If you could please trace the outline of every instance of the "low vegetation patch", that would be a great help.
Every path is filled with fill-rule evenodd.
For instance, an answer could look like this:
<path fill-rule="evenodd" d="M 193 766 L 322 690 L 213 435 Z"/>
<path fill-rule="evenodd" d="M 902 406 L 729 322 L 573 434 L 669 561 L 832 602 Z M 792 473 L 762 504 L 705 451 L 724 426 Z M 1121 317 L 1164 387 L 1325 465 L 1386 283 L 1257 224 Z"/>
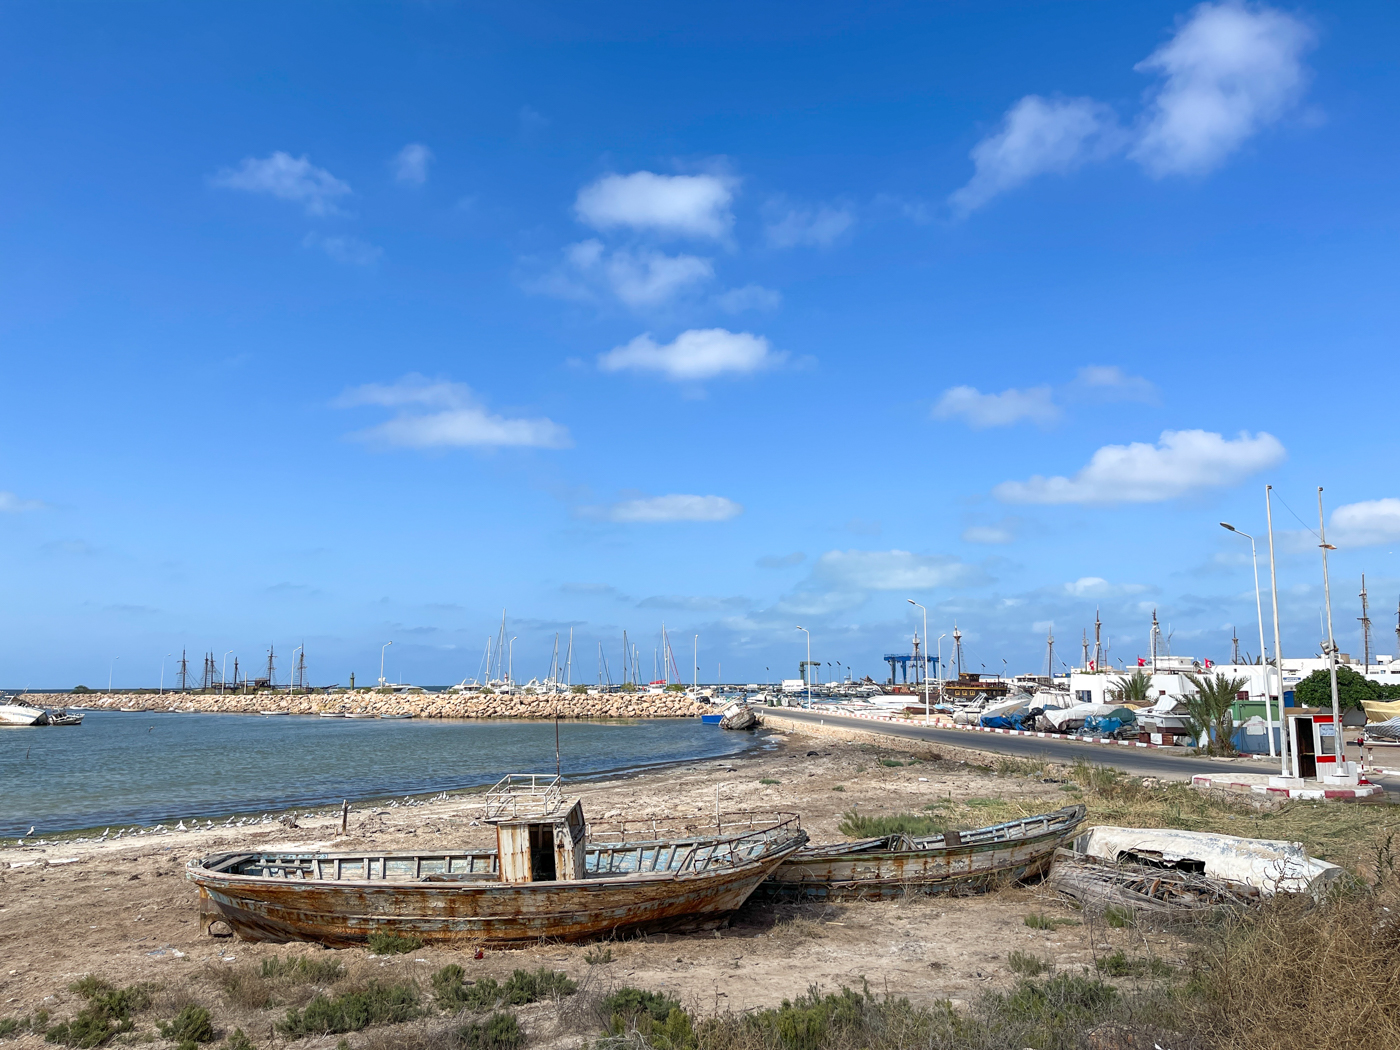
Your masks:
<path fill-rule="evenodd" d="M 596 965 L 610 963 L 615 959 L 611 948 L 604 948 L 587 951 L 584 956 L 585 962 L 589 965 Z"/>
<path fill-rule="evenodd" d="M 47 1042 L 85 1049 L 100 1046 L 119 1033 L 128 1032 L 134 1027 L 134 1016 L 151 1007 L 154 985 L 142 983 L 120 988 L 94 975 L 88 975 L 70 985 L 69 990 L 85 998 L 88 1004 L 72 1018 L 47 1029 L 44 1033 Z"/>
<path fill-rule="evenodd" d="M 198 1044 L 212 1042 L 216 1037 L 209 1009 L 194 1005 L 187 1005 L 171 1022 L 158 1022 L 157 1027 L 162 1037 L 177 1043 L 180 1050 L 193 1050 Z"/>
<path fill-rule="evenodd" d="M 382 985 L 372 981 L 362 990 L 348 992 L 333 998 L 318 994 L 303 1010 L 289 1009 L 285 1020 L 276 1027 L 290 1039 L 360 1031 L 372 1025 L 407 1021 L 419 1015 L 419 993 L 411 984 Z"/>
<path fill-rule="evenodd" d="M 496 1012 L 480 1022 L 472 1022 L 459 1027 L 455 1034 L 462 1050 L 517 1050 L 524 1045 L 526 1036 L 516 1017 L 509 1012 Z"/>
<path fill-rule="evenodd" d="M 1052 961 L 1027 952 L 1017 950 L 1009 953 L 1007 957 L 1007 965 L 1013 972 L 1023 976 L 1032 977 L 1053 971 L 1055 967 Z"/>
<path fill-rule="evenodd" d="M 289 957 L 285 959 L 277 956 L 262 960 L 259 969 L 259 976 L 264 979 L 280 979 L 295 983 L 330 983 L 342 977 L 345 972 L 344 965 L 334 958 L 319 959 L 304 957 Z"/>
<path fill-rule="evenodd" d="M 474 1012 L 483 1012 L 502 1004 L 523 1005 L 545 999 L 572 995 L 579 986 L 563 972 L 543 968 L 533 971 L 516 969 L 503 985 L 488 976 L 472 983 L 465 980 L 465 971 L 458 964 L 449 964 L 433 974 L 431 981 L 436 1002 L 441 1008 L 451 1010 L 464 1009 Z M 603 961 L 611 961 L 611 949 Z"/>
<path fill-rule="evenodd" d="M 1098 971 L 1112 977 L 1141 977 L 1145 976 L 1168 977 L 1174 972 L 1174 968 L 1159 958 L 1153 957 L 1144 959 L 1130 958 L 1121 949 L 1108 956 L 1096 960 L 1095 965 Z"/>
<path fill-rule="evenodd" d="M 1030 928 L 1049 931 L 1053 931 L 1063 926 L 1077 926 L 1081 924 L 1079 920 L 1065 917 L 1057 917 L 1047 916 L 1042 913 L 1034 913 L 1024 917 L 1024 925 Z"/>
<path fill-rule="evenodd" d="M 928 836 L 941 833 L 948 828 L 948 822 L 943 818 L 929 814 L 911 813 L 901 813 L 885 815 L 866 815 L 853 809 L 843 812 L 839 825 L 840 834 L 853 838 L 870 838 L 902 833 L 914 837 Z"/>
<path fill-rule="evenodd" d="M 776 778 L 765 777 L 760 779 L 759 783 L 763 785 L 777 785 L 782 782 Z"/>
<path fill-rule="evenodd" d="M 424 942 L 417 937 L 403 936 L 391 933 L 376 932 L 369 935 L 367 943 L 371 953 L 378 955 L 405 954 L 417 950 L 422 947 Z"/>

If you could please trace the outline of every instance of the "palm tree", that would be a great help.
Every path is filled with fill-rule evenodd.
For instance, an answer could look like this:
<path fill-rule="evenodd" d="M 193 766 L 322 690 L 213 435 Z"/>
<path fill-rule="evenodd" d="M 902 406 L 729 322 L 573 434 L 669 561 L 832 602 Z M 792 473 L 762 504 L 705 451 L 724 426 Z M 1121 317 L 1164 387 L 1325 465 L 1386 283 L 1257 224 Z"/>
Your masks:
<path fill-rule="evenodd" d="M 1111 702 L 1124 705 L 1147 706 L 1151 704 L 1151 678 L 1139 667 L 1130 677 L 1122 678 L 1108 690 L 1108 697 Z"/>
<path fill-rule="evenodd" d="M 1228 678 L 1223 674 L 1202 677 L 1189 673 L 1184 675 L 1196 691 L 1196 695 L 1183 698 L 1187 708 L 1187 720 L 1198 740 L 1205 738 L 1207 750 L 1213 754 L 1234 755 L 1233 736 L 1234 723 L 1232 709 L 1237 694 L 1248 685 L 1245 677 Z"/>

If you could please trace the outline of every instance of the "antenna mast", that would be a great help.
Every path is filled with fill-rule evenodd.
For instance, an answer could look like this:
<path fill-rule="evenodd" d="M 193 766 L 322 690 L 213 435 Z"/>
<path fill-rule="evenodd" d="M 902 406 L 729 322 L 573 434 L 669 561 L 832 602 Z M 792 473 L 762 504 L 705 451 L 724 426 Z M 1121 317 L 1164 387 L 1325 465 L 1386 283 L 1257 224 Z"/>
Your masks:
<path fill-rule="evenodd" d="M 1362 616 L 1358 618 L 1362 625 L 1363 641 L 1363 674 L 1369 673 L 1371 646 L 1371 623 L 1368 610 L 1368 597 L 1365 585 L 1364 572 L 1361 576 L 1361 586 L 1360 597 L 1362 609 Z"/>
<path fill-rule="evenodd" d="M 1240 664 L 1239 653 L 1239 640 L 1237 636 L 1237 629 L 1232 626 L 1232 665 L 1238 666 Z"/>

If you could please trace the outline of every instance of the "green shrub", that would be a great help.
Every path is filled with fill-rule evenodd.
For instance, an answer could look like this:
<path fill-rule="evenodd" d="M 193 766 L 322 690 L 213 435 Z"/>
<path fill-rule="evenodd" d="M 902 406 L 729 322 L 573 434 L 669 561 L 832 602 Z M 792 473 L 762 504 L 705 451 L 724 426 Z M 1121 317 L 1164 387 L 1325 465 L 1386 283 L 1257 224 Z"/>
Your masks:
<path fill-rule="evenodd" d="M 409 1020 L 420 1014 L 418 991 L 410 984 L 381 985 L 372 981 L 364 990 L 346 993 L 332 999 L 319 994 L 302 1010 L 290 1009 L 278 1028 L 292 1040 L 313 1035 L 337 1034 L 362 1030 L 374 1024 L 397 1023 Z"/>
<path fill-rule="evenodd" d="M 1113 977 L 1140 977 L 1144 976 L 1163 977 L 1170 976 L 1174 971 L 1170 965 L 1155 957 L 1147 959 L 1131 959 L 1121 950 L 1117 950 L 1111 955 L 1096 960 L 1096 967 L 1098 971 Z"/>
<path fill-rule="evenodd" d="M 1044 980 L 1023 979 L 1009 993 L 991 993 L 979 1003 L 979 1009 L 995 1025 L 1034 1030 L 1039 1034 L 1033 1041 L 1040 1043 L 1062 1042 L 1064 1033 L 1083 1029 L 1106 1017 L 1119 1000 L 1117 989 L 1101 981 L 1077 974 L 1061 973 Z"/>
<path fill-rule="evenodd" d="M 224 1050 L 257 1050 L 256 1046 L 241 1028 L 235 1028 L 234 1032 L 228 1037 L 224 1045 Z"/>
<path fill-rule="evenodd" d="M 8 1037 L 23 1028 L 27 1029 L 29 1027 L 27 1019 L 24 1021 L 14 1018 L 0 1018 L 0 1038 Z"/>
<path fill-rule="evenodd" d="M 163 1037 L 177 1043 L 181 1050 L 191 1050 L 199 1044 L 213 1041 L 215 1035 L 210 1014 L 206 1008 L 188 1004 L 180 1012 L 172 1022 L 158 1022 L 157 1027 Z"/>
<path fill-rule="evenodd" d="M 153 985 L 141 983 L 118 989 L 106 981 L 93 975 L 88 975 L 70 985 L 70 990 L 88 999 L 88 1004 L 69 1020 L 46 1030 L 45 1041 L 86 1050 L 101 1045 L 120 1032 L 130 1031 L 134 1026 L 132 1015 L 150 1007 Z"/>
<path fill-rule="evenodd" d="M 613 961 L 613 953 L 611 948 L 606 948 L 585 952 L 585 962 L 590 965 L 594 965 L 610 963 Z"/>
<path fill-rule="evenodd" d="M 947 829 L 947 821 L 931 814 L 904 813 L 878 816 L 863 815 L 852 809 L 843 813 L 838 827 L 841 834 L 854 838 L 870 838 L 902 833 L 913 837 L 920 837 L 938 834 Z"/>
<path fill-rule="evenodd" d="M 264 979 L 288 979 L 295 983 L 328 983 L 334 981 L 344 975 L 344 966 L 334 958 L 318 959 L 303 957 L 290 957 L 283 959 L 277 955 L 260 962 L 259 976 Z"/>
<path fill-rule="evenodd" d="M 1015 973 L 1029 977 L 1034 977 L 1054 970 L 1054 962 L 1029 953 L 1017 950 L 1009 953 L 1007 959 L 1008 967 Z"/>
<path fill-rule="evenodd" d="M 621 1017 L 627 1022 L 631 1022 L 643 1014 L 649 1015 L 653 1020 L 664 1020 L 673 1009 L 679 1008 L 679 1001 L 662 994 L 624 985 L 603 999 L 603 1011 L 613 1018 Z"/>
<path fill-rule="evenodd" d="M 635 1030 L 644 1045 L 659 1050 L 693 1050 L 698 1045 L 693 1023 L 676 999 L 657 993 L 630 987 L 622 987 L 604 999 L 603 1008 L 609 1016 L 607 1027 L 608 1035 L 622 1037 Z"/>
<path fill-rule="evenodd" d="M 1035 913 L 1024 917 L 1024 925 L 1030 928 L 1049 931 L 1053 931 L 1062 926 L 1075 926 L 1080 925 L 1079 920 L 1063 917 L 1055 917 L 1047 916 L 1042 913 Z"/>
<path fill-rule="evenodd" d="M 424 942 L 419 938 L 383 932 L 370 933 L 368 940 L 368 946 L 371 953 L 378 955 L 405 954 L 416 950 L 422 947 Z"/>
<path fill-rule="evenodd" d="M 782 782 L 777 779 L 769 777 L 765 777 L 760 779 L 759 783 L 762 785 L 778 785 Z"/>
<path fill-rule="evenodd" d="M 457 1030 L 457 1038 L 463 1050 L 517 1050 L 525 1044 L 525 1034 L 514 1015 L 506 1012 L 498 1012 L 491 1015 L 483 1021 L 466 1024 Z"/>

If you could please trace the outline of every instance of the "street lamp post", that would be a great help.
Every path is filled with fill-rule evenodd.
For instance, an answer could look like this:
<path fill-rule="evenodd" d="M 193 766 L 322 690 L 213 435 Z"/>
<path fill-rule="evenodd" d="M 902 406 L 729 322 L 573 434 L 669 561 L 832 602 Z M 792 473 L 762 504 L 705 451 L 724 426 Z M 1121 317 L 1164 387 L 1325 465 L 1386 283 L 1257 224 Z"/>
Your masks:
<path fill-rule="evenodd" d="M 693 656 L 693 680 L 692 691 L 693 695 L 698 696 L 698 634 L 694 635 Z"/>
<path fill-rule="evenodd" d="M 946 632 L 939 635 L 938 644 L 938 653 L 937 664 L 940 670 L 940 701 L 942 702 L 946 699 L 945 692 L 943 685 L 946 678 L 946 669 L 941 657 L 941 642 L 947 636 Z"/>
<path fill-rule="evenodd" d="M 1256 611 L 1258 622 L 1260 649 L 1259 659 L 1263 678 L 1263 686 L 1266 721 L 1266 731 L 1268 739 L 1268 753 L 1271 758 L 1275 755 L 1272 725 L 1272 713 L 1268 683 L 1268 667 L 1264 655 L 1265 644 L 1257 558 L 1257 550 L 1254 537 L 1225 522 L 1219 522 L 1221 526 L 1231 532 L 1249 539 L 1251 546 L 1256 596 Z M 1280 709 L 1280 725 L 1282 728 L 1282 714 Z M 1280 705 L 1282 700 L 1280 687 Z"/>
<path fill-rule="evenodd" d="M 296 654 L 302 650 L 303 646 L 298 646 L 293 650 L 291 662 L 291 669 L 289 673 L 289 679 L 288 694 L 291 695 L 293 687 L 296 670 Z"/>
<path fill-rule="evenodd" d="M 795 628 L 804 632 L 807 637 L 807 662 L 805 666 L 803 675 L 806 686 L 807 707 L 810 708 L 811 700 L 811 642 L 810 631 L 800 625 Z"/>
<path fill-rule="evenodd" d="M 121 658 L 118 656 L 113 658 L 109 667 L 109 681 L 108 692 L 112 692 L 112 686 L 114 671 L 114 664 Z"/>
<path fill-rule="evenodd" d="M 163 683 L 164 665 L 165 659 L 169 658 L 174 654 L 165 654 L 162 660 L 161 671 L 160 685 L 159 689 L 160 695 L 163 695 Z"/>
<path fill-rule="evenodd" d="M 382 688 L 385 684 L 386 680 L 384 674 L 385 653 L 388 647 L 393 644 L 392 640 L 385 643 L 381 648 L 381 672 L 378 681 L 379 686 Z"/>
<path fill-rule="evenodd" d="M 508 652 L 507 684 L 513 686 L 513 643 L 519 636 L 514 636 L 509 640 Z"/>
<path fill-rule="evenodd" d="M 1322 553 L 1324 580 L 1324 590 L 1327 618 L 1329 667 L 1333 720 L 1335 761 L 1334 772 L 1341 775 L 1345 761 L 1339 700 L 1337 672 L 1337 648 L 1333 633 L 1330 599 L 1330 585 L 1328 573 L 1328 551 L 1337 549 L 1326 541 L 1322 494 L 1323 489 L 1319 485 L 1318 492 L 1319 522 L 1319 536 Z"/>
<path fill-rule="evenodd" d="M 224 653 L 221 675 L 221 687 L 220 692 L 222 695 L 225 691 L 225 687 L 227 666 L 227 655 L 231 655 L 233 651 L 231 650 Z"/>
<path fill-rule="evenodd" d="M 927 651 L 927 637 L 928 633 L 927 622 L 927 612 L 926 607 L 908 598 L 909 603 L 922 610 L 923 614 L 924 638 L 923 661 L 922 675 L 924 684 L 925 706 L 925 726 L 930 723 L 930 708 Z"/>
<path fill-rule="evenodd" d="M 1284 706 L 1284 683 L 1281 647 L 1277 584 L 1271 510 L 1271 485 L 1266 485 L 1266 517 L 1269 541 L 1272 606 L 1275 643 L 1275 664 L 1277 675 L 1279 713 L 1280 717 L 1280 744 L 1281 776 L 1289 776 L 1288 759 L 1290 743 L 1286 722 Z"/>

